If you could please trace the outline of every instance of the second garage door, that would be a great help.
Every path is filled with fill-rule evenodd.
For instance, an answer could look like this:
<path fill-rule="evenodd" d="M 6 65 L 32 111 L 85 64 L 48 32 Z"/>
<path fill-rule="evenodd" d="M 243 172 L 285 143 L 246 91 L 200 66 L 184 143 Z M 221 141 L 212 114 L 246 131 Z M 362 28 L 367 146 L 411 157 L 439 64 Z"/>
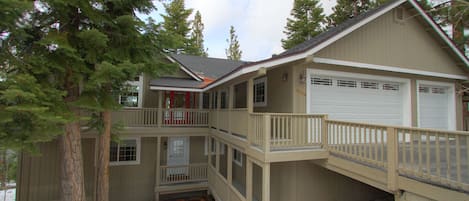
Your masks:
<path fill-rule="evenodd" d="M 309 112 L 314 113 L 329 114 L 329 119 L 342 120 L 357 122 L 374 123 L 383 124 L 400 125 L 404 125 L 403 114 L 404 105 L 403 96 L 403 84 L 397 82 L 368 79 L 362 79 L 328 76 L 311 74 L 309 82 Z"/>

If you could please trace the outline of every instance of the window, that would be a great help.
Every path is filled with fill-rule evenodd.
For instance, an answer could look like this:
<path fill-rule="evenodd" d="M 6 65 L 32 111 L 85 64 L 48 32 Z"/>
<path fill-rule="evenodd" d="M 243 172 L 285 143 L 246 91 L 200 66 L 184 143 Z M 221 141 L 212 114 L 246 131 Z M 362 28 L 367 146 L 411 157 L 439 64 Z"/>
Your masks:
<path fill-rule="evenodd" d="M 234 148 L 233 151 L 233 162 L 241 167 L 242 167 L 243 161 L 243 153 L 240 151 Z"/>
<path fill-rule="evenodd" d="M 341 87 L 345 87 L 356 88 L 357 86 L 357 85 L 356 81 L 350 80 L 337 80 L 337 86 Z"/>
<path fill-rule="evenodd" d="M 366 81 L 362 81 L 361 84 L 361 88 L 370 89 L 379 89 L 379 84 L 376 82 Z"/>
<path fill-rule="evenodd" d="M 220 94 L 220 107 L 221 109 L 225 109 L 228 108 L 228 104 L 227 99 L 228 93 L 225 91 L 221 91 Z"/>
<path fill-rule="evenodd" d="M 314 85 L 333 86 L 332 85 L 332 79 L 328 78 L 322 78 L 316 77 L 312 77 L 311 80 L 311 84 Z"/>
<path fill-rule="evenodd" d="M 130 85 L 132 86 L 126 87 L 127 88 L 123 89 L 123 93 L 119 96 L 119 103 L 125 107 L 138 107 L 139 97 L 139 86 L 134 86 Z"/>
<path fill-rule="evenodd" d="M 122 139 L 119 143 L 113 142 L 111 142 L 110 149 L 110 165 L 136 165 L 140 163 L 140 138 L 128 138 L 126 139 Z"/>
<path fill-rule="evenodd" d="M 262 77 L 264 78 L 255 79 L 253 85 L 254 90 L 253 88 L 254 93 L 253 97 L 254 101 L 254 106 L 266 106 L 267 104 L 267 79 L 266 77 Z"/>
<path fill-rule="evenodd" d="M 212 141 L 212 143 L 210 149 L 210 153 L 211 155 L 215 155 L 216 153 L 216 143 L 215 139 L 207 137 L 205 137 L 205 143 L 204 148 L 205 148 L 204 152 L 206 152 L 203 154 L 208 155 L 208 152 L 209 148 L 208 150 L 209 139 L 213 140 Z M 221 147 L 220 152 L 222 154 L 224 154 L 225 150 L 225 149 Z"/>
<path fill-rule="evenodd" d="M 202 104 L 204 109 L 209 109 L 210 104 L 209 106 L 209 104 L 210 94 L 208 93 L 203 93 Z"/>
<path fill-rule="evenodd" d="M 387 83 L 382 85 L 383 90 L 399 91 L 399 84 L 393 84 Z"/>
<path fill-rule="evenodd" d="M 247 101 L 246 97 L 247 91 L 247 82 L 243 82 L 234 86 L 234 94 L 233 98 L 234 104 L 234 108 L 246 108 L 247 106 Z"/>
<path fill-rule="evenodd" d="M 214 109 L 217 109 L 217 102 L 218 96 L 218 92 L 214 91 L 213 93 L 212 91 L 212 107 L 210 108 Z"/>
<path fill-rule="evenodd" d="M 121 90 L 121 94 L 119 94 L 118 99 L 119 104 L 120 104 L 125 107 L 141 107 L 142 95 L 142 90 L 143 76 L 137 76 L 133 79 L 135 80 L 129 81 L 127 82 L 127 86 Z"/>

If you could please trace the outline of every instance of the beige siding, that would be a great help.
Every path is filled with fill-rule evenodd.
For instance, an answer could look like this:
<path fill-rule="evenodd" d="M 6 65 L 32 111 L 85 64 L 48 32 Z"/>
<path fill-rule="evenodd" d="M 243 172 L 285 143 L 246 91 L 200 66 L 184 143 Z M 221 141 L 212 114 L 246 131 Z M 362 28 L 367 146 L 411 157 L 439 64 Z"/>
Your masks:
<path fill-rule="evenodd" d="M 291 162 L 287 163 L 275 163 L 271 164 L 270 183 L 271 181 L 270 195 L 271 201 L 281 201 L 286 200 L 293 201 L 316 200 L 344 200 L 351 201 L 374 200 L 380 200 L 387 197 L 393 198 L 393 196 L 382 191 L 344 176 L 343 176 L 307 162 Z"/>
<path fill-rule="evenodd" d="M 20 164 L 21 172 L 19 176 L 18 195 L 18 200 L 23 201 L 33 201 L 56 200 L 60 200 L 60 182 L 59 155 L 58 147 L 56 141 L 45 143 L 40 145 L 39 150 L 39 155 L 22 154 Z M 85 184 L 87 199 L 92 200 L 94 193 L 94 150 L 95 146 L 94 139 L 82 139 L 84 164 Z"/>
<path fill-rule="evenodd" d="M 315 55 L 319 57 L 366 63 L 373 64 L 391 66 L 449 74 L 462 75 L 466 74 L 461 68 L 457 66 L 453 58 L 448 53 L 449 49 L 443 49 L 433 35 L 426 32 L 427 28 L 417 21 L 418 18 L 410 15 L 410 13 L 406 12 L 405 21 L 396 22 L 392 11 L 387 13 L 332 44 Z"/>
<path fill-rule="evenodd" d="M 254 110 L 256 112 L 274 112 L 283 113 L 292 112 L 293 103 L 292 94 L 293 84 L 293 80 L 292 76 L 293 68 L 289 65 L 287 66 L 283 66 L 267 71 L 266 75 L 267 77 L 267 107 L 255 107 Z M 282 80 L 282 76 L 286 75 L 288 80 Z"/>
<path fill-rule="evenodd" d="M 154 200 L 154 194 L 155 180 L 156 162 L 157 138 L 141 138 L 141 148 L 140 165 L 126 165 L 110 166 L 110 200 L 115 201 L 129 201 L 127 200 L 141 201 Z"/>

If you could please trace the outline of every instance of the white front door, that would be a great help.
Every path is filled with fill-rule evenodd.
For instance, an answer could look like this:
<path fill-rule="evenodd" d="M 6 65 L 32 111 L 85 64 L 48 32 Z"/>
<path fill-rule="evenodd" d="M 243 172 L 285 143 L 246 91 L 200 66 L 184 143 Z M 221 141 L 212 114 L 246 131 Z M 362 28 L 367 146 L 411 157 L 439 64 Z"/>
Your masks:
<path fill-rule="evenodd" d="M 190 142 L 189 137 L 168 137 L 168 144 L 167 161 L 167 165 L 170 166 L 179 166 L 177 167 L 168 169 L 168 174 L 187 174 L 188 167 L 182 167 L 180 166 L 185 166 L 189 164 L 189 144 Z"/>

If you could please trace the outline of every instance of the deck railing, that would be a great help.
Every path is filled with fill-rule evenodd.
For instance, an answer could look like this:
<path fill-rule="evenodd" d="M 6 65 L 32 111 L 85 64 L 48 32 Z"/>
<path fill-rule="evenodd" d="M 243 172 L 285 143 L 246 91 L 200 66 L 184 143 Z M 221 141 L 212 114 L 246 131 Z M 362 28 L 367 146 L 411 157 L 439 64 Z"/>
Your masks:
<path fill-rule="evenodd" d="M 398 170 L 399 174 L 411 177 L 429 181 L 439 184 L 466 191 L 469 191 L 469 133 L 465 132 L 444 131 L 438 130 L 411 128 L 396 128 L 399 141 L 399 161 Z"/>
<path fill-rule="evenodd" d="M 387 127 L 367 124 L 332 120 L 327 120 L 328 142 L 329 151 L 334 154 L 362 162 L 382 168 L 387 168 L 387 155 L 386 151 L 387 145 L 386 146 L 387 136 Z"/>
<path fill-rule="evenodd" d="M 209 123 L 209 114 L 207 110 L 193 109 L 170 109 L 148 108 L 128 108 L 113 112 L 112 119 L 114 123 L 120 122 L 127 127 L 207 127 Z"/>
<path fill-rule="evenodd" d="M 202 163 L 198 164 L 194 164 L 174 166 L 160 166 L 160 185 L 176 184 L 183 183 L 198 182 L 207 181 L 207 167 L 208 167 L 206 163 Z"/>
<path fill-rule="evenodd" d="M 247 137 L 250 143 L 266 151 L 279 150 L 281 149 L 306 147 L 315 146 L 321 146 L 321 142 L 323 137 L 321 134 L 324 127 L 324 123 L 325 115 L 295 114 L 273 113 L 265 113 L 257 114 L 255 113 L 250 115 L 249 121 L 251 134 Z"/>

